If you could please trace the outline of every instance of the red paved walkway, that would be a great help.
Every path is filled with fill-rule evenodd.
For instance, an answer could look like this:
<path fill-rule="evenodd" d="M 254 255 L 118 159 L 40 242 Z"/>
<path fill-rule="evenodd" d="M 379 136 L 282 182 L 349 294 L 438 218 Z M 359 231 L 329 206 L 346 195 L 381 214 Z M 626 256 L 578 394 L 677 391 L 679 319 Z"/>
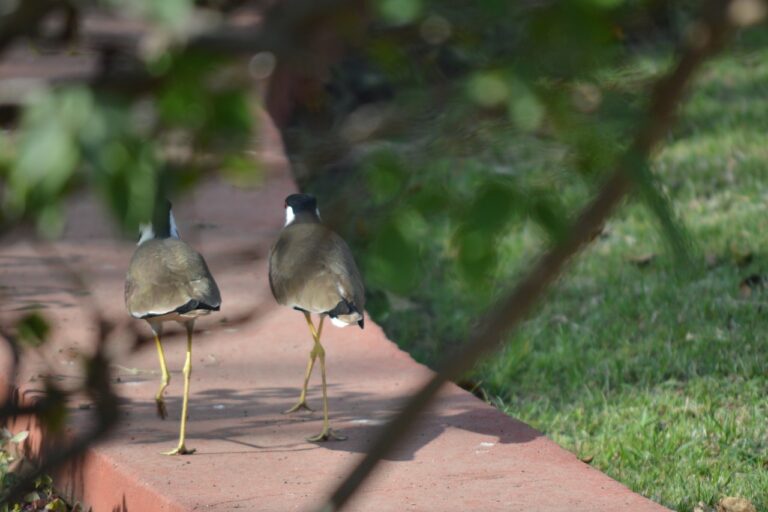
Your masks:
<path fill-rule="evenodd" d="M 363 452 L 381 424 L 430 372 L 396 347 L 370 319 L 365 330 L 327 328 L 324 338 L 328 354 L 332 424 L 350 437 L 348 441 L 312 445 L 302 439 L 319 431 L 321 414 L 280 415 L 297 397 L 311 339 L 300 314 L 274 305 L 267 283 L 266 255 L 283 222 L 283 197 L 295 189 L 278 152 L 269 157 L 270 177 L 262 189 L 244 192 L 216 182 L 201 187 L 177 204 L 176 213 L 182 235 L 204 254 L 224 296 L 222 312 L 199 321 L 195 343 L 187 446 L 198 449 L 196 455 L 170 458 L 157 453 L 175 446 L 182 388 L 183 340 L 179 330 L 166 346 L 173 379 L 168 391 L 169 421 L 156 418 L 153 397 L 160 377 L 153 345 L 134 355 L 115 345 L 117 389 L 125 399 L 123 424 L 109 441 L 89 451 L 83 462 L 58 481 L 77 499 L 93 506 L 94 512 L 212 511 L 247 510 L 306 510 L 319 503 Z M 350 505 L 349 510 L 390 511 L 417 510 L 665 511 L 572 456 L 531 428 L 504 415 L 455 386 L 448 387 L 401 449 L 383 464 Z M 38 304 L 54 319 L 56 345 L 48 348 L 56 372 L 71 376 L 76 370 L 71 349 L 87 351 L 90 337 L 76 290 L 57 276 L 24 241 L 5 240 L 0 249 L 0 280 L 10 300 L 0 303 L 4 320 Z M 93 204 L 85 201 L 71 205 L 66 235 L 55 247 L 74 267 L 87 270 L 93 294 L 111 318 L 124 318 L 123 277 L 134 244 L 117 241 Z M 257 306 L 262 314 L 248 325 L 230 326 L 226 319 Z M 319 376 L 314 375 L 309 402 L 319 408 Z"/>

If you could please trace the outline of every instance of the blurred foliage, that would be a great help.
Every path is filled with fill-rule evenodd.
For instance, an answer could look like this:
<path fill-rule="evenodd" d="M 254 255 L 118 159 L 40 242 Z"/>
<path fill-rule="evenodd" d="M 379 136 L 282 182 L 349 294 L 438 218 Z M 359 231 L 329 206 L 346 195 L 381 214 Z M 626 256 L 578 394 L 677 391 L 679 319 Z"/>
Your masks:
<path fill-rule="evenodd" d="M 179 31 L 189 24 L 194 5 L 194 0 L 166 0 L 159 2 L 152 0 L 133 0 L 129 2 L 117 0 L 100 0 L 100 3 L 114 9 L 124 9 L 136 16 L 156 23 L 161 26 L 164 30 L 175 30 Z"/>
<path fill-rule="evenodd" d="M 391 315 L 424 318 L 423 335 L 432 336 L 430 316 L 437 315 L 428 289 L 447 289 L 452 298 L 453 329 L 437 333 L 433 355 L 464 338 L 471 321 L 515 274 L 503 256 L 514 235 L 524 228 L 548 244 L 558 241 L 571 220 L 571 212 L 591 196 L 628 144 L 631 133 L 643 120 L 649 82 L 665 69 L 660 68 L 629 81 L 618 76 L 643 48 L 670 57 L 688 26 L 694 2 L 620 1 L 492 2 L 381 0 L 371 32 L 357 54 L 335 67 L 326 122 L 317 130 L 317 111 L 294 120 L 297 137 L 293 158 L 303 163 L 300 184 L 319 195 L 325 218 L 349 237 L 360 257 L 371 295 L 369 310 L 386 326 Z M 630 161 L 644 199 L 678 253 L 688 254 L 687 235 L 646 162 Z"/>
<path fill-rule="evenodd" d="M 250 185 L 258 179 L 259 170 L 249 155 L 254 129 L 254 84 L 246 62 L 236 54 L 211 53 L 186 43 L 201 31 L 218 29 L 216 11 L 187 0 L 117 2 L 110 0 L 67 3 L 45 2 L 14 2 L 0 10 L 0 29 L 16 35 L 15 47 L 9 52 L 6 46 L 15 41 L 0 37 L 0 48 L 11 53 L 33 47 L 35 55 L 62 52 L 95 56 L 93 75 L 51 83 L 32 81 L 26 90 L 10 87 L 18 96 L 2 98 L 3 129 L 0 133 L 0 234 L 30 221 L 42 236 L 55 237 L 64 230 L 64 201 L 74 192 L 85 188 L 102 199 L 124 233 L 136 234 L 139 224 L 151 218 L 156 201 L 171 197 L 194 185 L 203 175 L 218 172 L 237 184 Z M 43 398 L 33 403 L 16 403 L 13 379 L 19 364 L 48 341 L 52 328 L 38 311 L 22 315 L 10 326 L 1 328 L 3 340 L 18 358 L 11 361 L 2 419 L 34 415 L 56 445 L 31 461 L 20 456 L 16 447 L 28 433 L 0 437 L 0 512 L 61 511 L 70 510 L 54 493 L 50 479 L 44 475 L 45 464 L 55 464 L 74 456 L 105 435 L 118 420 L 117 401 L 110 384 L 104 346 L 114 326 L 103 319 L 96 305 L 90 304 L 97 344 L 91 354 L 80 356 L 85 380 L 72 390 L 51 376 L 42 374 Z M 95 37 L 78 32 L 86 25 L 78 17 L 93 14 L 94 9 L 98 16 L 110 15 L 131 27 L 143 27 L 135 42 L 126 43 L 121 33 Z M 68 408 L 73 394 L 88 397 L 93 404 L 87 429 L 72 425 Z M 61 13 L 65 26 L 61 36 L 51 36 L 53 31 Z M 3 78 L 3 87 L 14 82 Z M 75 271 L 60 267 L 63 274 Z"/>
<path fill-rule="evenodd" d="M 368 309 L 389 335 L 423 363 L 436 364 L 451 347 L 472 338 L 475 318 L 543 248 L 559 239 L 572 214 L 592 196 L 605 173 L 620 164 L 635 176 L 638 203 L 625 208 L 577 264 L 575 275 L 561 280 L 539 315 L 529 321 L 509 345 L 468 375 L 469 384 L 512 415 L 530 423 L 581 456 L 594 456 L 596 465 L 634 490 L 675 509 L 690 510 L 701 500 L 713 505 L 726 489 L 763 504 L 765 483 L 765 412 L 756 396 L 765 391 L 765 344 L 755 337 L 764 321 L 758 299 L 746 304 L 737 298 L 740 269 L 713 259 L 691 242 L 716 244 L 718 259 L 723 253 L 760 254 L 765 181 L 763 150 L 750 147 L 765 121 L 761 116 L 764 93 L 764 34 L 756 52 L 730 64 L 736 71 L 705 66 L 705 88 L 715 75 L 722 86 L 695 97 L 696 109 L 685 108 L 685 116 L 705 117 L 704 123 L 685 123 L 670 136 L 663 155 L 617 162 L 633 130 L 644 122 L 648 86 L 668 69 L 690 22 L 688 4 L 655 3 L 666 13 L 657 21 L 646 13 L 652 2 L 538 2 L 534 5 L 464 6 L 453 13 L 445 3 L 431 7 L 422 1 L 419 15 L 408 22 L 387 20 L 392 26 L 380 27 L 365 69 L 392 87 L 393 97 L 353 103 L 348 98 L 367 98 L 340 76 L 334 90 L 347 92 L 349 111 L 326 124 L 357 128 L 354 138 L 344 128 L 326 138 L 346 141 L 361 172 L 346 162 L 315 161 L 314 146 L 305 147 L 302 157 L 314 171 L 303 178 L 306 187 L 320 194 L 324 217 L 345 232 L 361 254 L 370 297 Z M 673 422 L 659 410 L 688 407 L 689 398 L 717 404 L 714 424 L 728 423 L 728 435 L 713 436 L 699 417 Z M 687 131 L 701 139 L 693 156 L 679 150 Z M 676 384 L 674 400 L 657 390 Z M 674 251 L 676 259 L 661 254 L 664 243 Z M 757 389 L 743 399 L 737 390 Z M 753 267 L 764 274 L 764 259 Z M 691 432 L 705 431 L 706 441 Z"/>
<path fill-rule="evenodd" d="M 47 341 L 50 330 L 50 326 L 45 318 L 39 312 L 34 312 L 26 315 L 19 320 L 16 325 L 19 341 L 24 345 L 35 347 L 41 346 Z"/>
<path fill-rule="evenodd" d="M 652 162 L 658 186 L 672 200 L 676 214 L 683 218 L 705 265 L 696 265 L 684 274 L 667 253 L 645 203 L 627 204 L 561 280 L 538 314 L 521 327 L 513 342 L 472 372 L 488 398 L 504 410 L 534 426 L 580 457 L 594 457 L 592 465 L 633 489 L 674 510 L 692 511 L 700 500 L 712 506 L 724 495 L 749 497 L 759 511 L 768 509 L 765 426 L 768 416 L 764 397 L 768 384 L 768 343 L 763 335 L 768 326 L 764 312 L 766 291 L 762 281 L 768 268 L 768 234 L 764 227 L 766 185 L 764 137 L 768 119 L 761 114 L 768 106 L 768 32 L 757 30 L 743 33 L 728 53 L 705 66 L 685 107 L 678 127 Z M 630 83 L 665 63 L 664 57 L 646 48 L 617 75 Z M 522 231 L 502 258 L 509 265 L 516 265 L 539 241 Z M 430 301 L 442 312 L 439 289 Z"/>
<path fill-rule="evenodd" d="M 34 88 L 23 101 L 26 105 L 17 129 L 4 131 L 0 135 L 0 228 L 6 228 L 19 220 L 30 219 L 36 221 L 39 232 L 48 236 L 56 236 L 63 227 L 62 200 L 69 192 L 87 185 L 103 198 L 124 231 L 134 233 L 139 223 L 150 217 L 156 199 L 161 196 L 171 196 L 194 183 L 204 171 L 236 169 L 232 174 L 244 183 L 243 162 L 251 162 L 250 175 L 258 174 L 257 166 L 243 155 L 253 131 L 253 114 L 249 98 L 251 83 L 236 59 L 185 48 L 175 29 L 190 25 L 190 18 L 196 11 L 189 0 L 164 2 L 136 2 L 123 5 L 129 13 L 146 17 L 155 29 L 152 49 L 140 55 L 138 74 L 151 77 L 150 87 L 101 87 L 75 84 L 53 88 Z"/>
<path fill-rule="evenodd" d="M 22 500 L 15 502 L 0 502 L 0 512 L 33 512 L 37 511 L 66 512 L 71 510 L 62 499 L 54 492 L 51 477 L 43 476 L 35 480 L 33 489 L 24 496 Z M 28 437 L 29 431 L 19 431 L 14 435 L 5 428 L 1 428 L 0 433 L 0 495 L 6 489 L 15 483 L 18 478 L 18 469 L 24 461 L 24 457 L 19 452 L 19 447 Z"/>

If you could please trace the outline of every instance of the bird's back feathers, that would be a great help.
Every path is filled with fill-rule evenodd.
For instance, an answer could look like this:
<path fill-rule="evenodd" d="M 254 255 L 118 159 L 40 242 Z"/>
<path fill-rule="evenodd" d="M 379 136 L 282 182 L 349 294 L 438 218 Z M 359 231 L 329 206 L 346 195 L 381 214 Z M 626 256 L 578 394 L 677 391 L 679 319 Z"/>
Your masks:
<path fill-rule="evenodd" d="M 331 230 L 319 223 L 292 223 L 285 227 L 271 251 L 269 276 L 272 292 L 278 303 L 313 313 L 326 314 L 344 324 L 358 323 L 362 326 L 365 295 L 362 278 L 349 248 L 344 240 Z"/>
<path fill-rule="evenodd" d="M 204 311 L 216 310 L 220 309 L 221 299 L 219 289 L 202 256 L 183 241 L 173 238 L 148 240 L 140 245 L 135 251 L 130 263 L 125 282 L 125 300 L 129 313 L 135 318 L 151 318 L 175 313 L 188 314 L 197 310 Z"/>

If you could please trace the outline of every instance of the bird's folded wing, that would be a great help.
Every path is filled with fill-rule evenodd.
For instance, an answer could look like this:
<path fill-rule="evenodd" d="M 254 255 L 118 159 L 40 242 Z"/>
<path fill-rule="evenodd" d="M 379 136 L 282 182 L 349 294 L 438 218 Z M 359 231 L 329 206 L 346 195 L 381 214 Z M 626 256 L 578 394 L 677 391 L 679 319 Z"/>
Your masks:
<path fill-rule="evenodd" d="M 164 239 L 145 242 L 136 251 L 129 267 L 126 283 L 126 303 L 132 316 L 140 318 L 147 316 L 166 314 L 184 307 L 194 309 L 199 305 L 208 309 L 216 309 L 220 306 L 221 300 L 217 285 L 202 256 L 182 241 L 175 239 Z"/>

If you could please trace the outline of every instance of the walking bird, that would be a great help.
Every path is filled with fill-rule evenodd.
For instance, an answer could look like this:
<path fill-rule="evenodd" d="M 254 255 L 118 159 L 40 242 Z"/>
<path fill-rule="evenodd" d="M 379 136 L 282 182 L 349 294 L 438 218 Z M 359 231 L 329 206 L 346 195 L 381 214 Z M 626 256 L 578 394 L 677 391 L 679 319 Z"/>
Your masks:
<path fill-rule="evenodd" d="M 185 326 L 187 333 L 186 361 L 183 369 L 184 385 L 179 441 L 176 448 L 163 454 L 169 455 L 194 453 L 194 449 L 186 449 L 185 438 L 191 368 L 191 354 L 194 323 L 197 317 L 220 309 L 221 301 L 219 289 L 202 256 L 181 240 L 169 202 L 163 201 L 156 206 L 152 223 L 141 225 L 141 236 L 128 268 L 125 285 L 125 300 L 128 311 L 132 317 L 147 320 L 154 335 L 162 373 L 161 385 L 155 397 L 159 415 L 164 419 L 166 412 L 163 394 L 170 381 L 170 377 L 161 341 L 164 321 L 175 321 Z"/>
<path fill-rule="evenodd" d="M 312 410 L 306 404 L 307 387 L 316 359 L 320 361 L 323 403 L 323 427 L 320 433 L 307 439 L 311 441 L 324 441 L 330 439 L 342 440 L 346 438 L 329 427 L 325 362 L 325 351 L 320 341 L 325 317 L 329 317 L 332 324 L 339 327 L 356 324 L 363 329 L 365 296 L 362 278 L 348 246 L 341 237 L 321 223 L 315 197 L 305 194 L 292 194 L 285 199 L 286 223 L 270 253 L 269 266 L 269 279 L 272 293 L 279 304 L 288 306 L 303 313 L 313 339 L 313 345 L 306 368 L 303 385 L 298 402 L 285 413 L 290 413 L 302 409 Z M 316 328 L 312 321 L 311 313 L 319 315 L 319 322 Z"/>

